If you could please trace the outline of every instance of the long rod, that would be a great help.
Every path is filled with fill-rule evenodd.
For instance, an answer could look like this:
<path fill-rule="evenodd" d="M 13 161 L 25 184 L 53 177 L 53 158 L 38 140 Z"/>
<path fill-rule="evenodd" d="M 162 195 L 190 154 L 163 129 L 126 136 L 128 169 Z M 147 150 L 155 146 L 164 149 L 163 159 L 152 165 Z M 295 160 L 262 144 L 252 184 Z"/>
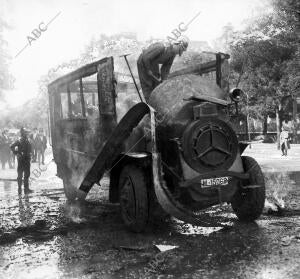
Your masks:
<path fill-rule="evenodd" d="M 126 62 L 128 67 L 133 80 L 135 86 L 141 101 L 141 102 L 145 102 L 144 101 L 140 93 L 134 77 L 129 64 L 126 56 L 124 56 Z"/>
<path fill-rule="evenodd" d="M 67 85 L 67 90 L 68 106 L 68 117 L 71 118 L 72 116 L 72 107 L 71 96 L 69 82 Z"/>
<path fill-rule="evenodd" d="M 79 79 L 80 90 L 81 106 L 82 112 L 82 116 L 85 117 L 86 117 L 86 112 L 85 103 L 83 91 L 83 87 L 82 78 Z"/>

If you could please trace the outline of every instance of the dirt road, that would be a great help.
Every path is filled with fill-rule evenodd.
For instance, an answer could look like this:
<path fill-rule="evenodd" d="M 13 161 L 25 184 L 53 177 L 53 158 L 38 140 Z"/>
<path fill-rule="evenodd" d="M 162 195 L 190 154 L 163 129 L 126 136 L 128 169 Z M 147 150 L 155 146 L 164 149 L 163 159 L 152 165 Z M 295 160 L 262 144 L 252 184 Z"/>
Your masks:
<path fill-rule="evenodd" d="M 55 163 L 50 163 L 47 168 L 32 185 L 33 193 L 18 195 L 16 181 L 0 181 L 0 278 L 170 278 L 300 278 L 300 217 L 299 213 L 300 181 L 296 172 L 292 175 L 267 175 L 268 183 L 268 195 L 272 195 L 275 189 L 287 189 L 286 193 L 282 195 L 288 209 L 283 216 L 265 214 L 255 223 L 245 224 L 238 222 L 230 207 L 226 205 L 208 210 L 208 212 L 224 223 L 226 227 L 201 228 L 182 223 L 174 219 L 155 224 L 143 234 L 135 234 L 127 231 L 121 221 L 118 206 L 107 203 L 107 185 L 108 181 L 104 179 L 102 188 L 94 187 L 85 204 L 68 204 L 64 197 L 61 181 L 55 177 Z M 176 248 L 161 253 L 155 245 L 172 245 Z"/>

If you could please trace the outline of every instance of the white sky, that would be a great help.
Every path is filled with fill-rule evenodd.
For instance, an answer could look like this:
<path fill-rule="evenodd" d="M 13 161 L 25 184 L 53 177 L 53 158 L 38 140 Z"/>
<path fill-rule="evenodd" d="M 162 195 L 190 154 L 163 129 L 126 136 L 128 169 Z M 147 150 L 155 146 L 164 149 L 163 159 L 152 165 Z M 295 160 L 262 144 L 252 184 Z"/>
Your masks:
<path fill-rule="evenodd" d="M 192 40 L 206 41 L 210 42 L 221 34 L 222 27 L 230 21 L 236 29 L 241 29 L 243 21 L 262 12 L 264 6 L 268 0 L 172 0 L 110 0 L 106 1 L 102 0 L 0 0 L 0 15 L 13 27 L 5 33 L 5 38 L 8 42 L 8 50 L 13 59 L 10 65 L 10 70 L 16 80 L 15 89 L 6 93 L 6 99 L 11 105 L 16 106 L 37 95 L 38 91 L 38 86 L 37 82 L 42 75 L 46 74 L 49 68 L 57 65 L 61 62 L 76 58 L 93 36 L 97 36 L 102 33 L 110 35 L 121 32 L 136 32 L 140 41 L 151 37 L 164 38 L 182 22 L 186 23 L 191 20 L 198 12 L 202 12 L 189 27 L 185 34 Z M 15 58 L 16 54 L 27 44 L 27 37 L 42 21 L 46 24 L 59 13 L 58 17 L 49 25 L 47 30 L 42 35 Z"/>

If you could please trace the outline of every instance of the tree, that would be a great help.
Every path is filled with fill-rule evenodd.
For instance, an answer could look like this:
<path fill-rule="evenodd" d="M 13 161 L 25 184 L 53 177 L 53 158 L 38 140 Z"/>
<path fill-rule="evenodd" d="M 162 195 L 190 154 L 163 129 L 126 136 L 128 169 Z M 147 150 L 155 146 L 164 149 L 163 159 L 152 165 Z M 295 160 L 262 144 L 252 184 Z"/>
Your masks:
<path fill-rule="evenodd" d="M 8 65 L 10 58 L 8 54 L 7 53 L 6 46 L 7 48 L 7 43 L 3 35 L 4 30 L 8 28 L 9 27 L 5 21 L 0 16 L 0 100 L 4 101 L 3 100 L 5 90 L 12 88 L 13 84 L 13 78 L 10 74 L 8 69 Z"/>
<path fill-rule="evenodd" d="M 258 118 L 264 121 L 265 125 L 264 133 L 267 132 L 266 126 L 267 116 L 272 115 L 277 108 L 283 96 L 292 95 L 290 94 L 298 95 L 300 82 L 299 75 L 299 7 L 298 1 L 290 0 L 283 1 L 275 0 L 273 2 L 274 12 L 254 20 L 246 29 L 238 35 L 236 40 L 232 44 L 230 50 L 232 59 L 231 64 L 233 71 L 231 76 L 232 80 L 235 84 L 240 86 L 248 93 L 249 99 L 249 110 L 252 117 Z"/>

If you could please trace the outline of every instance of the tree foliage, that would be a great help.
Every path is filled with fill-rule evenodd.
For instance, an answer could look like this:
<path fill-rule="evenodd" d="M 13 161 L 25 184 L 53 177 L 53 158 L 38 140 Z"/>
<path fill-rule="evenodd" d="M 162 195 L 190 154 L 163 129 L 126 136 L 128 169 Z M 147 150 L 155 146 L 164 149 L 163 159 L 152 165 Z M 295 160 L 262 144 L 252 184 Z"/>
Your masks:
<path fill-rule="evenodd" d="M 3 101 L 4 91 L 5 90 L 12 88 L 13 84 L 13 78 L 10 74 L 8 68 L 9 70 L 9 66 L 8 66 L 10 58 L 7 52 L 7 43 L 4 37 L 3 33 L 5 29 L 9 28 L 9 27 L 5 21 L 0 17 L 0 101 Z"/>
<path fill-rule="evenodd" d="M 243 99 L 252 117 L 266 119 L 266 116 L 272 114 L 282 96 L 290 95 L 299 96 L 300 87 L 300 67 L 299 58 L 300 54 L 299 43 L 299 20 L 300 2 L 296 0 L 272 0 L 273 12 L 256 18 L 250 22 L 245 30 L 236 32 L 229 22 L 223 29 L 223 35 L 215 41 L 217 49 L 231 54 L 231 84 L 241 87 L 247 94 L 247 98 Z M 21 109 L 22 117 L 11 115 L 18 122 L 33 126 L 46 125 L 48 104 L 47 85 L 57 78 L 79 67 L 108 56 L 114 56 L 115 71 L 129 74 L 124 58 L 119 56 L 129 53 L 128 60 L 134 74 L 137 75 L 136 61 L 143 48 L 155 41 L 151 39 L 145 42 L 138 41 L 133 33 L 122 33 L 109 36 L 102 34 L 96 38 L 92 38 L 83 50 L 81 55 L 77 58 L 60 64 L 50 69 L 39 81 L 39 97 L 25 104 Z M 7 61 L 7 57 L 3 54 L 2 46 L 5 44 L 2 37 L 1 27 L 4 23 L 0 23 L 0 95 L 3 85 L 2 80 L 8 81 L 6 64 L 1 59 Z M 205 57 L 191 53 L 185 53 L 182 58 L 183 64 L 188 63 L 205 62 Z M 175 60 L 173 68 L 182 67 Z"/>
<path fill-rule="evenodd" d="M 273 0 L 273 13 L 265 15 L 252 21 L 250 25 L 243 32 L 235 33 L 235 38 L 232 38 L 230 49 L 231 54 L 232 80 L 234 84 L 243 88 L 248 95 L 243 102 L 248 102 L 250 114 L 256 118 L 264 118 L 274 112 L 274 108 L 279 104 L 281 97 L 288 95 L 299 96 L 300 87 L 299 56 L 299 1 L 289 0 L 282 1 Z"/>

